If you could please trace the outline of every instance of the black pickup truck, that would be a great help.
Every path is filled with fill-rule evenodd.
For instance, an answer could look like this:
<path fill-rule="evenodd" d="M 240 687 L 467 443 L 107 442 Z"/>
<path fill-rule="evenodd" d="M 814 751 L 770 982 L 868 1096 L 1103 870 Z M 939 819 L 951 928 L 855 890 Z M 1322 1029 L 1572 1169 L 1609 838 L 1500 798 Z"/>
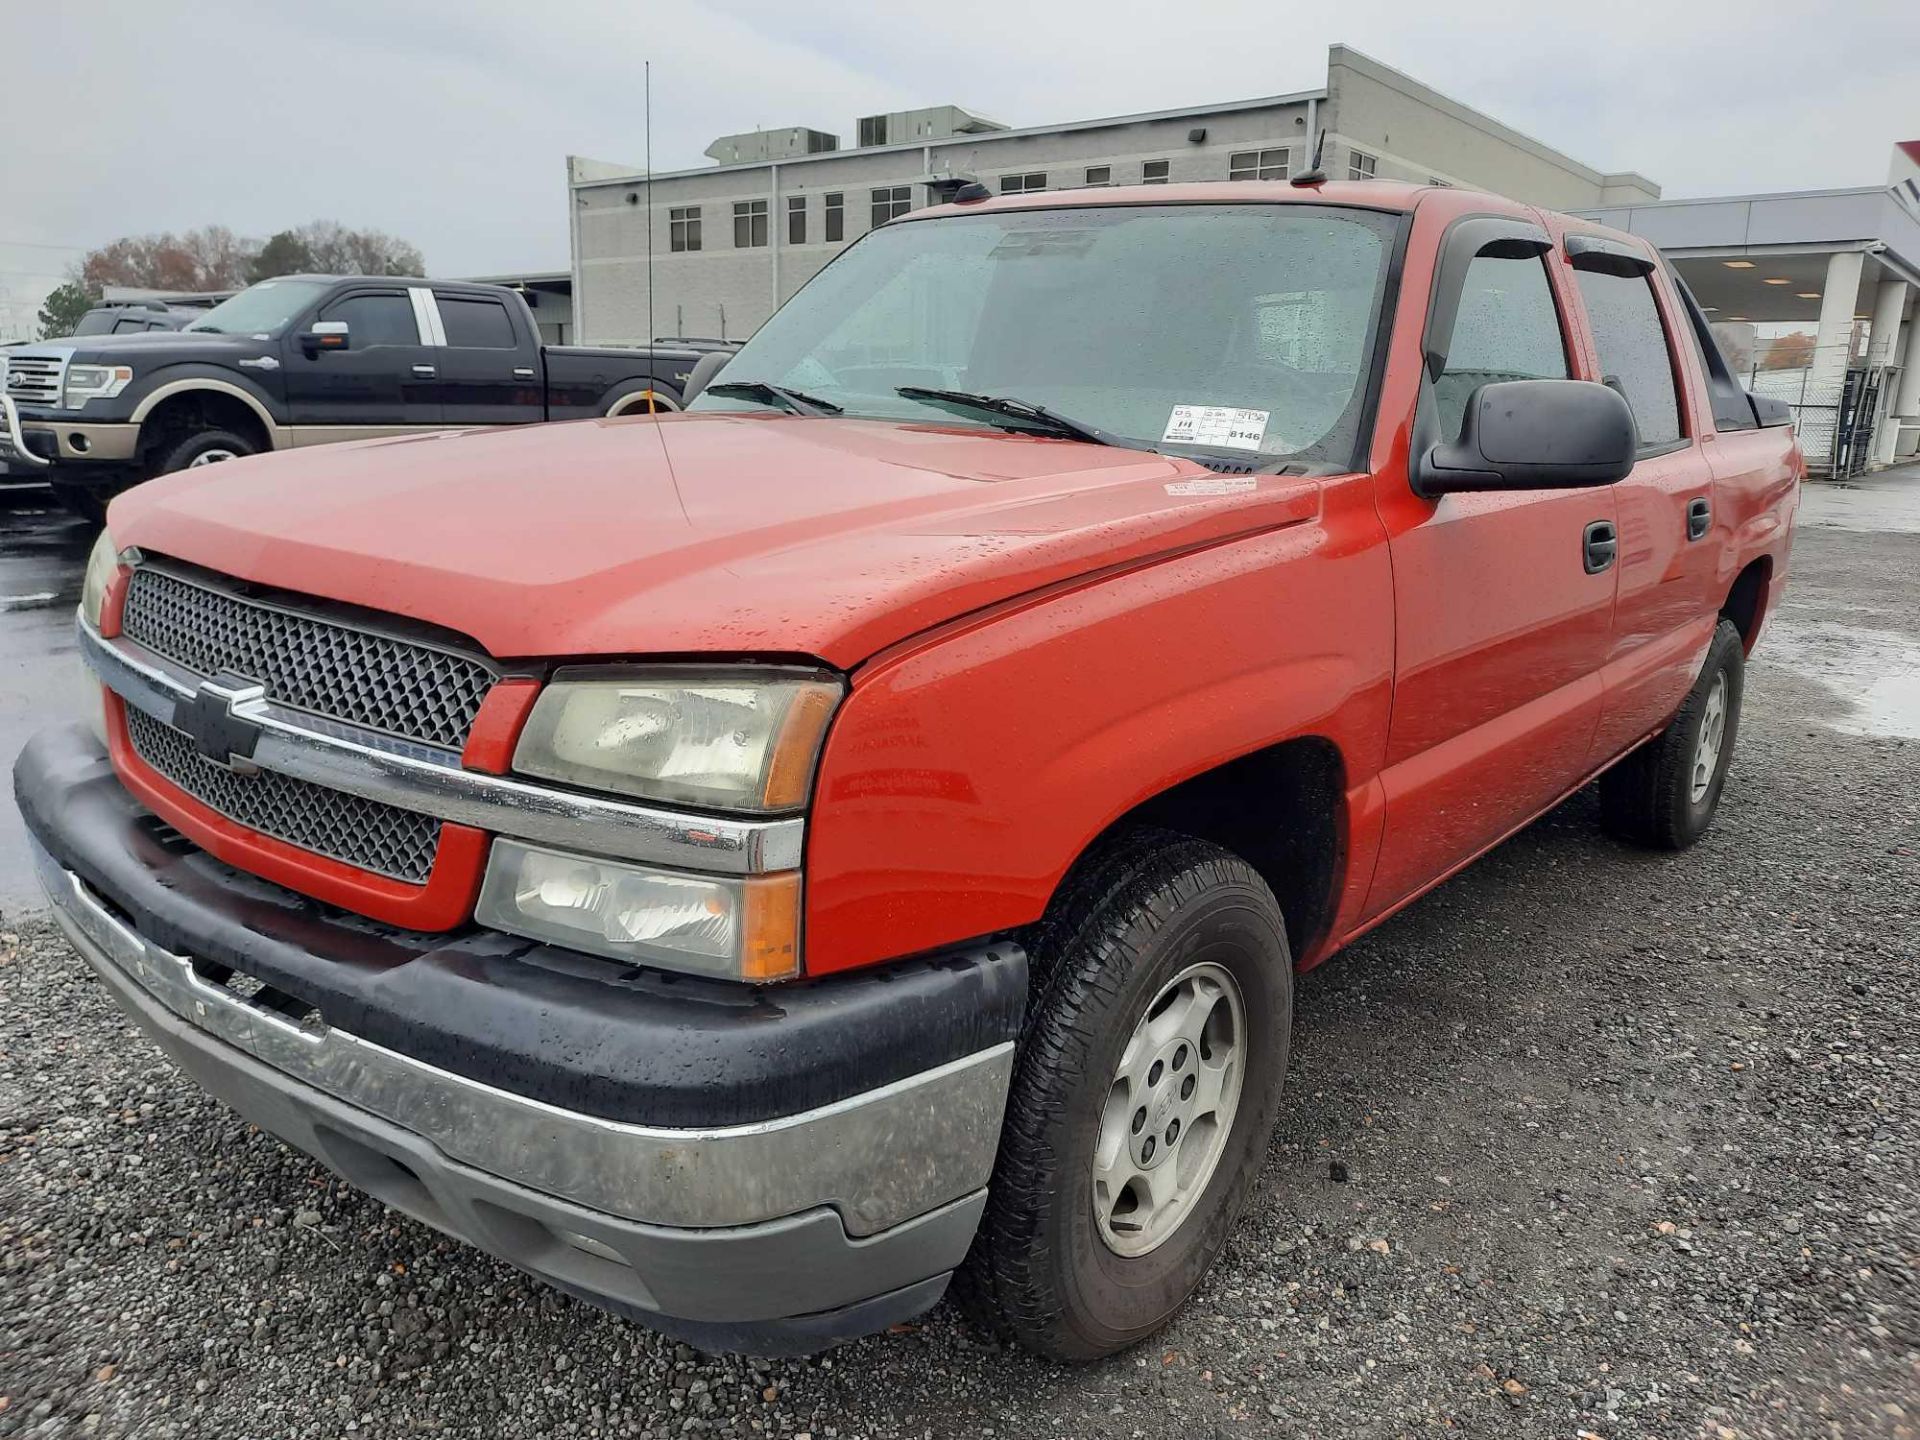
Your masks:
<path fill-rule="evenodd" d="M 16 478 L 43 477 L 66 506 L 96 520 L 113 494 L 151 476 L 271 450 L 440 429 L 503 425 L 679 408 L 683 386 L 702 353 L 732 346 L 694 341 L 641 348 L 562 347 L 541 345 L 530 311 L 518 293 L 501 286 L 397 278 L 290 276 L 257 283 L 208 311 L 180 331 L 77 337 L 8 349 L 0 392 L 0 461 Z"/>

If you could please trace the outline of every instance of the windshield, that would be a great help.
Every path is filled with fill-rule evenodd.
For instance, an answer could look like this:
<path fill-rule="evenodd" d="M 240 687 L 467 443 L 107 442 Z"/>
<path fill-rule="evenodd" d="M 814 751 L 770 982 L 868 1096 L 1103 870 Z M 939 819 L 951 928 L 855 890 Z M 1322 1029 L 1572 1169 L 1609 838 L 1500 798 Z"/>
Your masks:
<path fill-rule="evenodd" d="M 311 303 L 328 289 L 332 282 L 282 279 L 260 282 L 219 304 L 186 328 L 192 332 L 277 336 Z"/>
<path fill-rule="evenodd" d="M 1377 315 L 1398 217 L 1360 210 L 1300 205 L 1247 204 L 1002 211 L 898 224 L 869 233 L 806 286 L 743 347 L 696 410 L 780 408 L 776 396 L 752 393 L 751 382 L 772 382 L 855 415 L 973 425 L 1018 423 L 1005 416 L 899 392 L 900 387 L 943 389 L 1025 402 L 1137 447 L 1267 463 L 1283 458 L 1344 467 L 1352 463 Z"/>

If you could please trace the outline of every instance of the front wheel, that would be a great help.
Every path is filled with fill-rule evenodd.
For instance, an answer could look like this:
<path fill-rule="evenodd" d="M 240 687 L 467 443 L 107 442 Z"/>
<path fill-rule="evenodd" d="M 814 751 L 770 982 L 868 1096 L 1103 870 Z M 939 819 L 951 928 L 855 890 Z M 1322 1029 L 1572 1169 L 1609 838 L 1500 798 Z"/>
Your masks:
<path fill-rule="evenodd" d="M 1042 1354 L 1065 1360 L 1089 1360 L 1125 1348 L 1163 1327 L 1197 1287 L 1219 1253 L 1251 1189 L 1276 1118 L 1289 1047 L 1293 968 L 1283 920 L 1270 888 L 1250 866 L 1215 845 L 1165 832 L 1139 830 L 1082 866 L 1033 939 L 1036 991 L 1016 1066 L 987 1210 L 956 1291 L 978 1318 Z"/>
<path fill-rule="evenodd" d="M 1614 837 L 1651 848 L 1676 850 L 1688 847 L 1706 833 L 1716 812 L 1736 742 L 1744 688 L 1744 645 L 1738 628 L 1724 618 L 1719 621 L 1705 663 L 1695 685 L 1666 729 L 1603 773 L 1600 783 L 1602 825 Z"/>
<path fill-rule="evenodd" d="M 256 446 L 246 438 L 233 432 L 208 430 L 196 432 L 180 439 L 161 451 L 153 474 L 167 474 L 190 468 L 198 468 L 246 457 L 256 453 Z"/>

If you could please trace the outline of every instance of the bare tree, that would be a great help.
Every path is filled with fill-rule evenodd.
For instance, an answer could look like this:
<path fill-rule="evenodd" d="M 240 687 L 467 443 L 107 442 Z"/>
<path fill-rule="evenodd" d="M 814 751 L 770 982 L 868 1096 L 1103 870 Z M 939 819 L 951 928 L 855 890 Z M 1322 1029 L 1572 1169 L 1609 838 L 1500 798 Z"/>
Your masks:
<path fill-rule="evenodd" d="M 233 290 L 272 275 L 304 271 L 327 274 L 423 275 L 425 263 L 417 247 L 378 230 L 356 230 L 330 220 L 318 220 L 277 234 L 265 243 L 238 236 L 224 226 L 208 226 L 178 234 L 170 232 L 124 237 L 89 253 L 81 263 L 78 280 L 96 292 L 105 284 L 180 292 Z"/>

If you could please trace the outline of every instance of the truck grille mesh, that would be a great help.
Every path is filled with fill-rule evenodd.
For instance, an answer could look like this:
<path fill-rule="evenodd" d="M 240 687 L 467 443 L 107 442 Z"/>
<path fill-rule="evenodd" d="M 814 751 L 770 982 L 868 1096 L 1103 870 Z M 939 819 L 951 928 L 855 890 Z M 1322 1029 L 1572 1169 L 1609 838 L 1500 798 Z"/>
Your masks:
<path fill-rule="evenodd" d="M 232 821 L 304 849 L 407 883 L 425 884 L 437 854 L 440 824 L 437 819 L 271 772 L 243 776 L 207 762 L 189 736 L 129 705 L 125 714 L 133 749 L 145 764 L 180 789 Z"/>
<path fill-rule="evenodd" d="M 473 722 L 496 677 L 491 668 L 475 659 L 260 603 L 191 582 L 166 571 L 141 566 L 131 577 L 122 620 L 125 636 L 205 677 L 227 671 L 264 686 L 271 700 L 382 732 L 454 749 L 463 747 Z"/>

